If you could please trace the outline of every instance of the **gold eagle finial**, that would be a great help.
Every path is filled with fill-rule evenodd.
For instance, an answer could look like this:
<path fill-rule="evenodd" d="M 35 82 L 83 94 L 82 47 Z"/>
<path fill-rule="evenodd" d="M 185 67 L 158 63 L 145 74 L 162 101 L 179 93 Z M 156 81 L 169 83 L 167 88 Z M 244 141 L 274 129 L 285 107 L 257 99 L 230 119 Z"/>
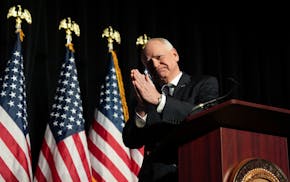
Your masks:
<path fill-rule="evenodd" d="M 150 38 L 151 37 L 149 37 L 145 34 L 142 35 L 137 38 L 136 44 L 137 46 L 140 45 L 142 46 L 142 50 L 143 49 Z"/>
<path fill-rule="evenodd" d="M 26 20 L 27 23 L 30 24 L 32 23 L 32 20 L 30 12 L 26 9 L 25 9 L 22 11 L 21 5 L 17 5 L 17 7 L 14 6 L 10 8 L 9 9 L 7 16 L 7 19 L 11 17 L 15 17 L 16 19 L 16 33 L 20 32 L 20 40 L 23 41 L 24 34 L 21 28 L 22 19 Z"/>
<path fill-rule="evenodd" d="M 74 52 L 74 50 L 72 40 L 72 32 L 76 33 L 75 34 L 75 35 L 80 36 L 80 29 L 78 24 L 73 21 L 72 21 L 70 17 L 69 17 L 66 19 L 61 20 L 59 26 L 59 30 L 63 28 L 64 30 L 65 28 L 66 34 L 66 38 L 67 42 L 66 45 L 70 50 Z"/>
<path fill-rule="evenodd" d="M 109 27 L 104 30 L 102 36 L 103 38 L 106 37 L 108 41 L 108 46 L 109 50 L 113 50 L 113 44 L 114 40 L 118 43 L 120 44 L 121 43 L 121 39 L 120 35 L 118 31 L 114 30 L 113 29 L 110 25 Z"/>

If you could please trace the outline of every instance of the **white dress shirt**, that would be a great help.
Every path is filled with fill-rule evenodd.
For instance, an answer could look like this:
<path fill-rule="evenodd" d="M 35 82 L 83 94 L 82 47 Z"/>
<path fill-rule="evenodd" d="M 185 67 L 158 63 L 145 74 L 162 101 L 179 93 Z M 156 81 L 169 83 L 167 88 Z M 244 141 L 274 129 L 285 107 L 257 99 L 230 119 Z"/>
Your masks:
<path fill-rule="evenodd" d="M 147 117 L 147 113 L 144 117 L 140 116 L 137 112 L 136 114 L 135 121 L 137 127 L 141 128 L 145 126 Z M 163 92 L 161 95 L 161 98 L 159 104 L 158 104 L 156 109 L 158 113 L 161 113 L 163 110 L 166 103 L 166 96 Z M 175 86 L 177 86 L 178 83 L 182 75 L 182 72 L 181 72 L 169 83 L 167 83 Z M 175 90 L 173 90 L 172 95 L 174 91 Z"/>

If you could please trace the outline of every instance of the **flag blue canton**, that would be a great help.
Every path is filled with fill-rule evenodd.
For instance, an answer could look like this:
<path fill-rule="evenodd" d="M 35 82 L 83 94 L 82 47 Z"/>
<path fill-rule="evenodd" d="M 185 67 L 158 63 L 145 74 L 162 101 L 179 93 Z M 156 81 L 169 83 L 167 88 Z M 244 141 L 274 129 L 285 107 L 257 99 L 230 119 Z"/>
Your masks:
<path fill-rule="evenodd" d="M 120 94 L 118 84 L 117 78 L 116 71 L 114 67 L 114 64 L 111 52 L 110 55 L 111 59 L 110 59 L 107 73 L 104 84 L 101 85 L 100 100 L 99 107 L 101 112 L 112 121 L 113 124 L 122 132 L 124 125 L 124 118 L 123 111 Z"/>
<path fill-rule="evenodd" d="M 28 128 L 26 106 L 26 94 L 25 81 L 23 61 L 21 43 L 18 34 L 17 40 L 10 59 L 8 60 L 7 65 L 0 83 L 1 83 L 0 98 L 0 103 L 5 110 L 15 122 L 19 128 L 23 131 L 25 136 L 28 132 Z"/>
<path fill-rule="evenodd" d="M 60 77 L 58 83 L 54 100 L 54 104 L 52 106 L 52 111 L 50 115 L 50 120 L 49 124 L 55 138 L 56 142 L 58 142 L 69 136 L 84 130 L 84 124 L 82 104 L 78 79 L 77 74 L 77 70 L 76 68 L 74 54 L 67 48 L 65 60 L 61 68 Z"/>

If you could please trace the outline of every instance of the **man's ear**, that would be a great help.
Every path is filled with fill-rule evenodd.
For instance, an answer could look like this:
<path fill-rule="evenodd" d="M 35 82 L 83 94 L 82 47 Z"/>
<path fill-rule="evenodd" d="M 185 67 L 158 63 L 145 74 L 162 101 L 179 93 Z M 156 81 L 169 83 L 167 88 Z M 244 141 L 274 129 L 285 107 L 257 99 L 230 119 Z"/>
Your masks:
<path fill-rule="evenodd" d="M 173 51 L 173 53 L 174 57 L 175 55 L 176 61 L 177 63 L 179 60 L 179 55 L 176 49 L 174 47 L 172 51 Z"/>

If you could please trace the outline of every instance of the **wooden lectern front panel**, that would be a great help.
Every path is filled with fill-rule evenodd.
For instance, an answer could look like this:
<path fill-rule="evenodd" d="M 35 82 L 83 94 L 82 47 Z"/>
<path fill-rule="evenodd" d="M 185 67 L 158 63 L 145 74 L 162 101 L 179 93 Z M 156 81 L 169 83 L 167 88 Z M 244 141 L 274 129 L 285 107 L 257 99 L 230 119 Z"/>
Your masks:
<path fill-rule="evenodd" d="M 251 158 L 258 158 L 267 160 L 277 165 L 285 174 L 289 179 L 289 168 L 287 142 L 287 138 L 285 137 L 275 136 L 247 131 L 240 130 L 220 127 L 193 140 L 179 147 L 179 181 L 185 182 L 198 181 L 208 182 L 217 181 L 226 181 L 231 174 L 232 170 L 242 161 Z"/>

